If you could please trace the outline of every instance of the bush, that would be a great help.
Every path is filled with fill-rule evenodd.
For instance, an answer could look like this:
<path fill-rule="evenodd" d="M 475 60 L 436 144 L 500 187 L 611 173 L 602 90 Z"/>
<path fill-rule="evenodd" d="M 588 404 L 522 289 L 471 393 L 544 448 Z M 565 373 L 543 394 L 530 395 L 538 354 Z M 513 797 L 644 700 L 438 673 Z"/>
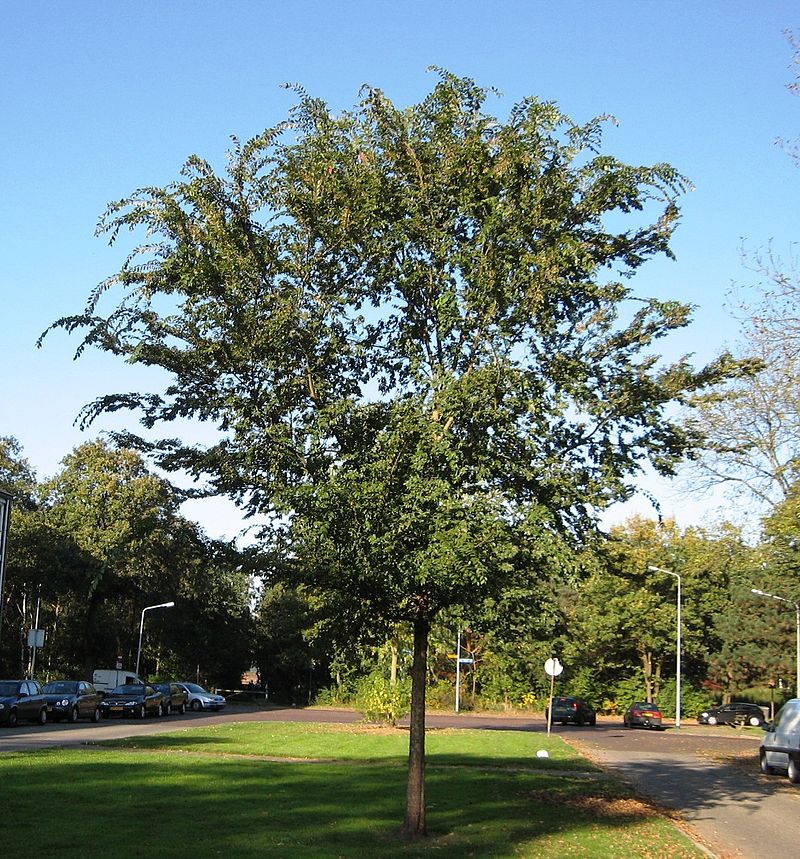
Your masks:
<path fill-rule="evenodd" d="M 455 710 L 455 686 L 448 681 L 444 680 L 439 680 L 434 685 L 427 688 L 426 693 L 426 707 L 439 710 Z M 465 705 L 463 693 L 461 694 L 460 709 L 464 709 Z"/>
<path fill-rule="evenodd" d="M 393 685 L 381 673 L 373 673 L 362 679 L 359 683 L 356 691 L 355 702 L 356 707 L 362 712 L 366 721 L 386 723 L 393 725 L 410 711 L 410 679 L 405 679 L 397 682 Z"/>

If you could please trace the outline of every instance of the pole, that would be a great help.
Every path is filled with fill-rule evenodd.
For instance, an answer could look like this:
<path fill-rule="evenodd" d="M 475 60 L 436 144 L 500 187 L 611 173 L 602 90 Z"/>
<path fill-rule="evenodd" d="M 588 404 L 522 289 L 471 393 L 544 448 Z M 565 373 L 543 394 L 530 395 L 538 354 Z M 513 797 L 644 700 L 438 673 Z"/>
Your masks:
<path fill-rule="evenodd" d="M 795 603 L 796 613 L 796 679 L 795 696 L 800 698 L 800 603 Z"/>
<path fill-rule="evenodd" d="M 37 595 L 37 600 L 34 625 L 35 630 L 34 635 L 34 639 L 32 647 L 32 652 L 30 666 L 29 678 L 31 679 L 34 677 L 36 657 L 37 648 L 36 643 L 36 635 L 38 634 L 39 624 L 40 604 L 41 600 L 40 591 Z"/>
<path fill-rule="evenodd" d="M 166 608 L 170 608 L 175 605 L 174 601 L 164 603 L 145 607 L 141 613 L 139 636 L 136 663 L 135 673 L 138 678 L 139 672 L 140 660 L 142 645 L 144 618 L 145 612 L 153 609 Z"/>
<path fill-rule="evenodd" d="M 460 676 L 461 654 L 461 629 L 459 628 L 458 633 L 456 670 L 455 704 L 455 712 L 458 713 L 460 706 Z"/>
<path fill-rule="evenodd" d="M 650 571 L 663 573 L 674 577 L 677 581 L 677 625 L 676 648 L 676 706 L 675 727 L 680 729 L 681 721 L 681 675 L 682 669 L 681 664 L 682 638 L 681 633 L 682 629 L 681 610 L 681 576 L 670 570 L 651 565 L 647 565 Z"/>

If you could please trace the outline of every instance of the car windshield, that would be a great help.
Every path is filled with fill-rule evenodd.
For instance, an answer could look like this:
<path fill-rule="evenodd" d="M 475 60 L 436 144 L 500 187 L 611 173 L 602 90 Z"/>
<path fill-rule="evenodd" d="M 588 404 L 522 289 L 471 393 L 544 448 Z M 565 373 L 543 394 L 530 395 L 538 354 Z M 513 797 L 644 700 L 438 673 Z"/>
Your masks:
<path fill-rule="evenodd" d="M 191 692 L 202 694 L 208 694 L 206 690 L 202 687 L 196 684 L 192 683 L 187 683 L 183 685 L 185 685 L 187 689 Z"/>
<path fill-rule="evenodd" d="M 143 695 L 145 687 L 140 684 L 125 684 L 115 688 L 111 694 L 114 695 Z"/>
<path fill-rule="evenodd" d="M 46 684 L 43 688 L 43 693 L 58 694 L 73 694 L 77 692 L 77 682 L 71 681 L 54 681 Z"/>
<path fill-rule="evenodd" d="M 632 705 L 634 708 L 643 709 L 658 709 L 657 705 L 656 705 L 651 702 L 638 702 Z"/>
<path fill-rule="evenodd" d="M 15 695 L 18 693 L 21 684 L 18 682 L 4 681 L 0 681 L 0 696 L 6 696 Z"/>

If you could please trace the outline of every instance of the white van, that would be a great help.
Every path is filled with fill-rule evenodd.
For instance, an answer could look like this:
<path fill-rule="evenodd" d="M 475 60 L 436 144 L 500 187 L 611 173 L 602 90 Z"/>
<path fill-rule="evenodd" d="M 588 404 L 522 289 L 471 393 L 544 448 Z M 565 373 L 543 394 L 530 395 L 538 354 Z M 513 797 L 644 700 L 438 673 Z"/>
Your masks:
<path fill-rule="evenodd" d="M 766 732 L 761 742 L 759 753 L 761 772 L 769 774 L 779 770 L 786 771 L 789 779 L 793 783 L 800 783 L 800 697 L 787 701 L 777 714 L 773 723 L 765 727 Z"/>
<path fill-rule="evenodd" d="M 141 683 L 143 684 L 147 682 L 131 671 L 116 669 L 96 669 L 93 673 L 92 683 L 98 691 L 107 692 L 112 690 L 120 685 L 132 683 Z"/>

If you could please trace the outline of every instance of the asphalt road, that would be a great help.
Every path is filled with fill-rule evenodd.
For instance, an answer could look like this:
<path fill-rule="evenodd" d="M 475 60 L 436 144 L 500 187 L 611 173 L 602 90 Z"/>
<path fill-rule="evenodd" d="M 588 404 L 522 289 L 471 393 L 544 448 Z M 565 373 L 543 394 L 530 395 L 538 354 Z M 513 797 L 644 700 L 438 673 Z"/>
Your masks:
<path fill-rule="evenodd" d="M 619 722 L 599 721 L 597 727 L 553 726 L 552 730 L 607 770 L 635 786 L 637 792 L 654 800 L 659 805 L 677 811 L 691 834 L 717 859 L 786 859 L 800 854 L 800 788 L 790 785 L 785 776 L 763 776 L 757 768 L 758 735 L 731 729 L 691 726 L 663 731 L 625 730 Z M 274 721 L 359 722 L 360 715 L 351 711 L 322 708 L 251 708 L 231 706 L 221 713 L 193 713 L 144 720 L 105 720 L 96 726 L 88 722 L 73 724 L 21 725 L 13 730 L 0 726 L 0 752 L 75 745 L 107 739 L 168 731 L 193 725 L 234 721 Z M 542 718 L 460 714 L 428 714 L 428 729 L 452 727 L 543 732 L 547 729 Z"/>

